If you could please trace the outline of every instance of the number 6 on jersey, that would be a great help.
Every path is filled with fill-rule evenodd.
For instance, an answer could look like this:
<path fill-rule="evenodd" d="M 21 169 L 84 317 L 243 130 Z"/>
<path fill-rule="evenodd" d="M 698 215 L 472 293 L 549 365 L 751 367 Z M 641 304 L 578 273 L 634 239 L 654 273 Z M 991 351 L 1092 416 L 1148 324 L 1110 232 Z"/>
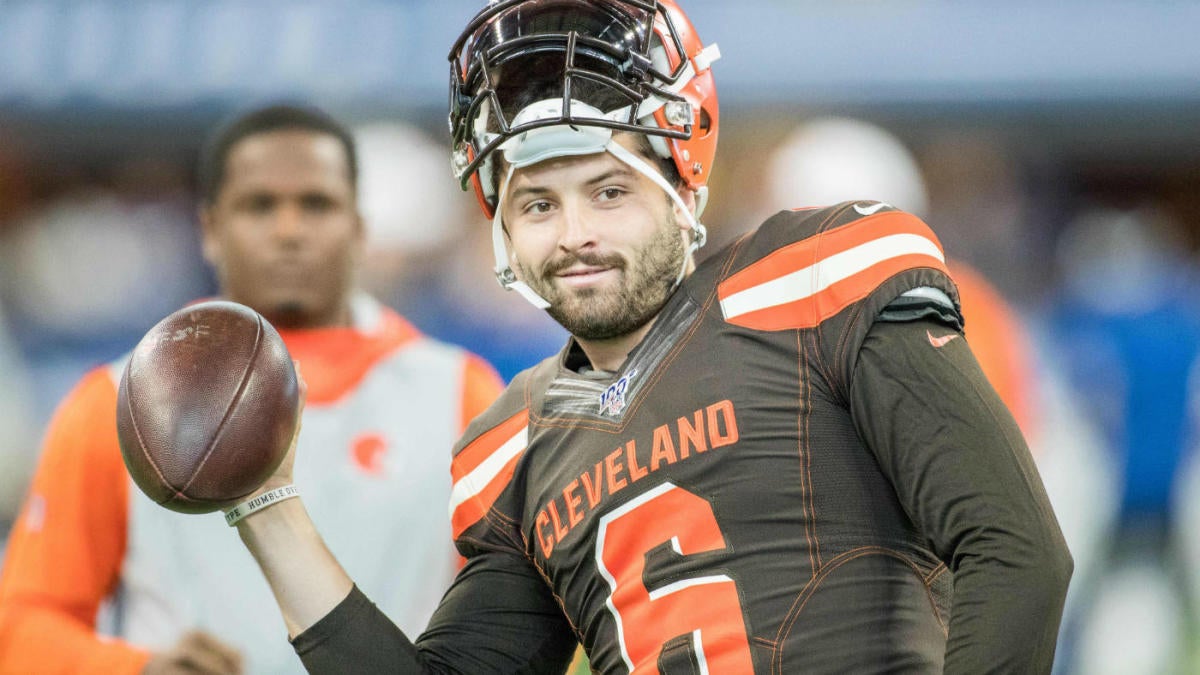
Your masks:
<path fill-rule="evenodd" d="M 724 574 L 683 579 L 650 591 L 643 580 L 647 552 L 667 542 L 681 557 L 724 549 L 726 545 L 709 501 L 667 482 L 602 517 L 597 538 L 597 565 L 612 590 L 607 603 L 615 618 L 622 655 L 632 674 L 655 674 L 666 642 L 689 646 L 702 675 L 753 673 L 753 667 L 738 593 L 732 579 Z"/>

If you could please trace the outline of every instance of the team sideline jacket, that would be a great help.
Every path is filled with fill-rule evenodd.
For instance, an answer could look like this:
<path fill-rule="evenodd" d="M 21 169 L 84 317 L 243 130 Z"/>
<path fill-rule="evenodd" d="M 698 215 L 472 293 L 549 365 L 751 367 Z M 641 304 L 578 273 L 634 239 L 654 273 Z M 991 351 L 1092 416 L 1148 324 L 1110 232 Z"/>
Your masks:
<path fill-rule="evenodd" d="M 181 515 L 156 506 L 131 483 L 117 447 L 115 424 L 116 390 L 124 360 L 88 374 L 60 406 L 47 432 L 43 455 L 22 515 L 14 525 L 0 586 L 0 673 L 136 673 L 145 664 L 148 649 L 168 648 L 187 628 L 204 628 L 243 651 L 247 673 L 303 672 L 269 588 L 234 530 L 226 526 L 221 514 Z M 443 504 L 450 498 L 450 448 L 469 420 L 486 408 L 501 390 L 500 378 L 480 358 L 423 336 L 399 316 L 362 295 L 354 301 L 355 328 L 280 332 L 310 387 L 294 474 L 308 510 L 347 571 L 406 630 L 420 632 L 459 566 Z M 100 607 L 99 627 L 117 639 L 98 639 L 92 631 Z"/>

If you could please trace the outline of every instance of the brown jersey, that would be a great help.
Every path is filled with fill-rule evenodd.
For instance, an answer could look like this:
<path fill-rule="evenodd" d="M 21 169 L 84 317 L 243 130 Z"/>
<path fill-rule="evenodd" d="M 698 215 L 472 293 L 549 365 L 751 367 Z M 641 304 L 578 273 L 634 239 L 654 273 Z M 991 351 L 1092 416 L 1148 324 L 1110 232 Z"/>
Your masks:
<path fill-rule="evenodd" d="M 940 671 L 945 663 L 980 663 L 994 657 L 970 644 L 989 628 L 965 613 L 960 637 L 950 623 L 958 567 L 984 591 L 964 586 L 969 606 L 986 608 L 989 572 L 973 567 L 993 543 L 979 529 L 1034 533 L 1035 545 L 1002 546 L 1017 557 L 1062 540 L 1018 432 L 985 383 L 961 337 L 956 295 L 935 236 L 919 219 L 876 202 L 851 202 L 824 209 L 783 212 L 698 267 L 666 304 L 649 333 L 615 373 L 588 372 L 582 352 L 572 342 L 562 353 L 519 375 L 500 399 L 471 425 L 455 452 L 451 511 L 456 544 L 470 562 L 416 647 L 423 665 L 458 672 L 541 672 L 560 667 L 564 632 L 584 645 L 593 668 L 604 673 L 767 673 Z M 1066 581 L 1058 578 L 1028 623 L 1052 632 L 1014 661 L 1048 669 Z M 982 462 L 950 454 L 975 445 L 988 448 Z M 961 656 L 948 656 L 948 644 L 964 644 Z M 1044 567 L 1035 551 L 1029 566 Z M 499 630 L 505 641 L 483 636 Z"/>

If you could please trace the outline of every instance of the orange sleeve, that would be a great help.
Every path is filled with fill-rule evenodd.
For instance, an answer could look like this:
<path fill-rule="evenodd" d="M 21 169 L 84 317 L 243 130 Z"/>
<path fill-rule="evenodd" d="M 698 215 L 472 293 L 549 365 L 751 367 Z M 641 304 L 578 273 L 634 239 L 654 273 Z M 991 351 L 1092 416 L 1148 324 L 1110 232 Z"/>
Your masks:
<path fill-rule="evenodd" d="M 1034 369 L 1027 334 L 1016 312 L 994 287 L 979 272 L 959 261 L 952 260 L 949 264 L 951 274 L 959 290 L 965 325 L 965 336 L 985 375 L 1012 413 L 1022 431 L 1028 436 L 1036 425 L 1030 392 Z"/>
<path fill-rule="evenodd" d="M 464 432 L 468 424 L 477 416 L 483 412 L 497 399 L 504 389 L 503 380 L 492 366 L 480 357 L 472 354 L 466 359 L 463 372 L 462 403 L 459 433 Z"/>
<path fill-rule="evenodd" d="M 94 633 L 97 610 L 102 600 L 114 590 L 125 550 L 128 509 L 128 480 L 116 437 L 116 390 L 106 369 L 97 369 L 84 378 L 61 404 L 47 430 L 38 467 L 21 514 L 12 528 L 0 581 L 0 673 L 139 673 L 150 654 L 123 642 L 99 637 Z"/>

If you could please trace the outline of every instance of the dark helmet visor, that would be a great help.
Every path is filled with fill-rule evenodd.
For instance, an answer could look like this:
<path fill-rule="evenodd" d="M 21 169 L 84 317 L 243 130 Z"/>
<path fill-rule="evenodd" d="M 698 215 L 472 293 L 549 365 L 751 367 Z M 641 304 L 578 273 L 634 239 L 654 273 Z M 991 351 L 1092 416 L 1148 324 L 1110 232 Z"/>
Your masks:
<path fill-rule="evenodd" d="M 637 105 L 651 95 L 672 99 L 679 97 L 658 87 L 668 77 L 654 70 L 650 56 L 657 2 L 638 0 L 504 0 L 484 9 L 467 27 L 451 50 L 450 129 L 456 152 L 456 172 L 464 185 L 476 168 L 506 138 L 535 127 L 561 123 L 594 125 L 681 138 L 680 132 L 654 131 L 637 126 Z M 568 100 L 581 100 L 606 113 L 628 108 L 628 119 L 617 121 L 574 120 L 566 114 L 559 120 L 543 120 L 516 128 L 512 123 L 522 107 L 538 100 L 563 98 L 565 112 Z M 481 117 L 487 129 L 496 136 L 486 146 L 478 142 L 476 119 Z"/>
<path fill-rule="evenodd" d="M 465 83 L 472 82 L 471 71 L 481 57 L 491 66 L 499 65 L 511 58 L 529 51 L 561 51 L 572 33 L 581 43 L 578 48 L 599 58 L 619 59 L 630 52 L 643 53 L 648 49 L 651 29 L 655 8 L 655 4 L 628 0 L 512 0 L 499 3 L 480 14 L 467 28 L 455 45 L 450 58 L 456 63 Z"/>

